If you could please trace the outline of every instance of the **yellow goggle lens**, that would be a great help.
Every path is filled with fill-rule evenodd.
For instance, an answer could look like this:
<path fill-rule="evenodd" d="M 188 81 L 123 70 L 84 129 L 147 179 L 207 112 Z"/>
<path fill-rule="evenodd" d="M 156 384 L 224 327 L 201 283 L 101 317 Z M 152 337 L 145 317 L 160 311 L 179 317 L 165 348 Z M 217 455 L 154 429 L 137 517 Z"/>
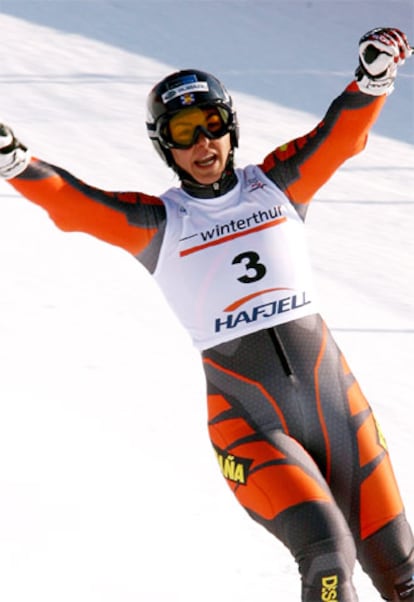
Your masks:
<path fill-rule="evenodd" d="M 184 109 L 172 117 L 169 122 L 169 131 L 172 142 L 181 145 L 191 145 L 194 141 L 195 133 L 197 128 L 202 128 L 207 132 L 218 137 L 224 134 L 223 129 L 226 125 L 219 111 L 215 108 L 201 108 L 196 107 L 192 108 Z"/>

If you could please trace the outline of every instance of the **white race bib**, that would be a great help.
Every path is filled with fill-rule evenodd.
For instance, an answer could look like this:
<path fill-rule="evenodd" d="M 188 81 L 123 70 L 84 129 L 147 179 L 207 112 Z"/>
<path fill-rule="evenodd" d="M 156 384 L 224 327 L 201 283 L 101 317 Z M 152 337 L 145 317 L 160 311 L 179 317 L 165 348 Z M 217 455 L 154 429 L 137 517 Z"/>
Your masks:
<path fill-rule="evenodd" d="M 306 244 L 303 222 L 286 196 L 264 174 L 257 166 L 249 166 L 242 170 L 237 168 L 238 184 L 228 193 L 217 198 L 199 199 L 190 196 L 181 189 L 173 187 L 161 197 L 167 208 L 167 227 L 157 267 L 154 275 L 172 308 L 191 336 L 196 347 L 202 350 L 255 331 L 305 316 L 316 312 L 310 264 Z"/>

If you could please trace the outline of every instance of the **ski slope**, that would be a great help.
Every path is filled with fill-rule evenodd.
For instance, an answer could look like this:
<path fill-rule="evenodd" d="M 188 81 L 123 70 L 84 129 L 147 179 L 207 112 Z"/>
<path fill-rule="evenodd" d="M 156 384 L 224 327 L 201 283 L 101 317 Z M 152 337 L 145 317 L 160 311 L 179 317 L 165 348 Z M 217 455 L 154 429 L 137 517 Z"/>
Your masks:
<path fill-rule="evenodd" d="M 82 234 L 62 234 L 43 211 L 20 197 L 3 181 L 0 191 L 0 600 L 6 602 L 133 602 L 283 602 L 301 598 L 296 568 L 286 549 L 247 517 L 223 482 L 207 437 L 204 382 L 198 356 L 148 274 L 126 253 Z M 241 147 L 237 153 L 238 165 L 259 161 L 273 147 L 312 128 L 352 76 L 356 64 L 358 37 L 373 26 L 390 25 L 404 29 L 414 43 L 414 7 L 412 1 L 283 0 L 244 2 L 233 0 L 0 0 L 0 18 L 3 51 L 0 68 L 1 120 L 10 124 L 35 155 L 62 166 L 92 184 L 114 190 L 141 190 L 156 195 L 177 182 L 150 146 L 145 130 L 145 97 L 154 83 L 174 69 L 193 66 L 214 72 L 227 84 L 236 102 L 241 123 Z M 395 89 L 372 133 L 365 152 L 349 161 L 318 194 L 308 217 L 309 242 L 323 311 L 375 411 L 386 435 L 410 520 L 414 523 L 412 369 L 414 357 L 414 59 L 402 68 Z M 355 582 L 363 602 L 380 600 L 366 576 L 357 568 Z"/>

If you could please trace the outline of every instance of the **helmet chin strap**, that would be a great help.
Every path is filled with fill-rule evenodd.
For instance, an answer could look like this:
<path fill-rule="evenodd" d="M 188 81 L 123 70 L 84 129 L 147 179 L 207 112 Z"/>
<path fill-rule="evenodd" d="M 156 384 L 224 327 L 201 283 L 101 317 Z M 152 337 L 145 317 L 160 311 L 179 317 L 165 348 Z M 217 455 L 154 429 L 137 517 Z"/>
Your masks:
<path fill-rule="evenodd" d="M 171 166 L 172 168 L 177 174 L 181 182 L 182 187 L 189 195 L 199 198 L 212 198 L 220 196 L 231 190 L 237 183 L 237 177 L 234 170 L 234 151 L 232 148 L 229 153 L 225 167 L 219 179 L 211 184 L 203 184 L 194 179 L 190 174 L 173 162 Z"/>

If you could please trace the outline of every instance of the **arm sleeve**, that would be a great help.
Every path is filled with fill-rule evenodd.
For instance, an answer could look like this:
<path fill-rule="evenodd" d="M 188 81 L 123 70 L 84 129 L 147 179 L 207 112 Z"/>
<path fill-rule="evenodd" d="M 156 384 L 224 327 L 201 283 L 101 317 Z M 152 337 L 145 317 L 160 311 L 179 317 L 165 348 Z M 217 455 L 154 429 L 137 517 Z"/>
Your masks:
<path fill-rule="evenodd" d="M 332 175 L 344 161 L 362 151 L 365 147 L 369 131 L 376 120 L 387 96 L 375 97 L 361 93 L 353 81 L 338 98 L 333 101 L 323 119 L 312 131 L 277 148 L 266 156 L 263 162 L 260 166 L 268 177 L 273 181 L 285 192 L 303 218 L 308 204 L 316 192 Z"/>
<path fill-rule="evenodd" d="M 86 184 L 66 171 L 60 168 L 34 158 L 24 172 L 9 182 L 20 194 L 46 210 L 53 221 L 63 231 L 71 231 L 84 232 L 104 241 L 122 248 L 134 255 L 152 271 L 155 267 L 165 227 L 166 213 L 164 203 L 157 197 L 135 192 L 107 192 Z"/>

